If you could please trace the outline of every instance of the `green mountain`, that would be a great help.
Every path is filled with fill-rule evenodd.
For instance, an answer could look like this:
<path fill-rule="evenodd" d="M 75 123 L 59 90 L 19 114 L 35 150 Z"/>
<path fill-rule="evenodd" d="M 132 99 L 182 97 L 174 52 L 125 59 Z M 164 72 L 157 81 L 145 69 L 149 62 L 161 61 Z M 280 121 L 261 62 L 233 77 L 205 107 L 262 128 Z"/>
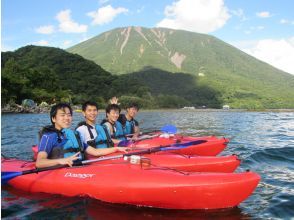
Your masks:
<path fill-rule="evenodd" d="M 123 74 L 150 70 L 158 69 L 163 71 L 175 73 L 179 72 L 191 74 L 195 77 L 194 82 L 197 87 L 205 87 L 210 88 L 220 94 L 219 100 L 224 104 L 228 104 L 236 108 L 294 108 L 294 76 L 277 69 L 210 35 L 200 34 L 185 31 L 160 28 L 125 27 L 108 31 L 72 47 L 66 51 L 78 54 L 89 60 L 93 61 L 108 71 L 114 74 Z M 148 76 L 144 81 L 149 81 Z"/>
<path fill-rule="evenodd" d="M 198 106 L 205 105 L 211 107 L 221 107 L 221 101 L 219 98 L 219 94 L 206 86 L 198 86 L 195 84 L 196 78 L 189 74 L 179 73 L 175 74 L 157 69 L 149 69 L 145 71 L 136 73 L 119 75 L 113 75 L 103 69 L 92 61 L 87 60 L 78 55 L 69 53 L 61 49 L 49 47 L 27 46 L 19 49 L 13 52 L 5 52 L 1 53 L 1 84 L 2 105 L 11 102 L 21 103 L 23 99 L 32 99 L 40 104 L 43 101 L 50 103 L 61 101 L 73 102 L 75 104 L 80 104 L 87 100 L 93 100 L 98 102 L 102 108 L 108 99 L 113 96 L 118 96 L 123 107 L 128 103 L 136 101 L 142 108 L 169 108 L 182 107 L 186 105 L 194 105 Z"/>
<path fill-rule="evenodd" d="M 2 96 L 2 103 L 6 103 L 11 100 L 21 104 L 21 100 L 28 98 L 33 99 L 38 102 L 45 101 L 50 103 L 59 100 L 79 102 L 86 99 L 93 99 L 110 97 L 115 94 L 110 84 L 118 77 L 112 75 L 93 62 L 85 59 L 78 55 L 72 54 L 60 49 L 49 47 L 27 46 L 19 49 L 14 52 L 2 52 L 1 55 L 2 88 L 1 92 Z"/>

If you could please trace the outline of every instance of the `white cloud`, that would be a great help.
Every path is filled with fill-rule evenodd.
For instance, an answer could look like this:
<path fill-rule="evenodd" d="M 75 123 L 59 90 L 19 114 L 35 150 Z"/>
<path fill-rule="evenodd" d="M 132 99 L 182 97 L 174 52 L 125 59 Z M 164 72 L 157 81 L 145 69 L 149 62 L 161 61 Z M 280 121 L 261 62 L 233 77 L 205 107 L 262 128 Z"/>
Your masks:
<path fill-rule="evenodd" d="M 231 14 L 241 18 L 241 21 L 245 21 L 249 19 L 245 16 L 243 9 L 240 9 L 240 8 L 236 10 L 230 10 L 230 12 Z"/>
<path fill-rule="evenodd" d="M 294 37 L 288 39 L 281 39 L 277 40 L 273 39 L 265 39 L 254 42 L 244 43 L 239 42 L 239 43 L 234 44 L 239 48 L 245 52 L 263 61 L 268 63 L 277 68 L 294 75 Z"/>
<path fill-rule="evenodd" d="M 163 27 L 175 29 L 179 29 L 191 31 L 196 32 L 207 33 L 212 32 L 224 26 L 226 22 L 230 17 L 228 10 L 225 6 L 223 0 L 179 0 L 171 5 L 166 6 L 164 13 L 166 17 L 157 24 L 158 27 Z"/>
<path fill-rule="evenodd" d="M 117 16 L 122 13 L 127 13 L 128 11 L 128 9 L 122 7 L 114 8 L 110 5 L 107 5 L 107 6 L 99 8 L 97 11 L 94 11 L 87 13 L 87 15 L 93 18 L 92 24 L 95 25 L 101 25 L 106 24 L 110 22 Z"/>
<path fill-rule="evenodd" d="M 45 40 L 41 40 L 39 41 L 30 43 L 33 45 L 44 46 L 48 46 L 49 44 L 49 42 Z"/>
<path fill-rule="evenodd" d="M 71 19 L 71 11 L 69 10 L 63 10 L 57 14 L 56 18 L 59 22 L 59 31 L 67 33 L 80 33 L 87 32 L 87 25 L 82 25 L 75 22 Z"/>
<path fill-rule="evenodd" d="M 263 18 L 267 18 L 273 16 L 269 13 L 271 12 L 265 11 L 261 12 L 256 13 L 257 16 Z"/>
<path fill-rule="evenodd" d="M 54 33 L 54 26 L 52 25 L 48 25 L 46 26 L 41 26 L 35 29 L 36 32 L 42 34 L 50 34 Z"/>
<path fill-rule="evenodd" d="M 282 24 L 292 24 L 293 25 L 294 24 L 294 20 L 292 21 L 285 19 L 281 19 L 280 22 Z"/>

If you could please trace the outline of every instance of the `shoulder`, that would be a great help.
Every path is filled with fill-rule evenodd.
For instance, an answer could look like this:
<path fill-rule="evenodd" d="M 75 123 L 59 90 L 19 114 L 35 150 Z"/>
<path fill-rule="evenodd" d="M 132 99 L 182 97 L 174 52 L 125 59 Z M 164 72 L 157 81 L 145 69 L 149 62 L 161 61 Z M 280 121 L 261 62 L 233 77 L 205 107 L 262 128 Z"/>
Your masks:
<path fill-rule="evenodd" d="M 85 133 L 83 132 L 87 131 L 87 126 L 85 125 L 80 125 L 82 126 L 78 126 L 76 129 L 76 131 L 78 131 L 80 133 Z"/>
<path fill-rule="evenodd" d="M 42 134 L 41 139 L 41 140 L 44 139 L 52 139 L 57 137 L 57 133 L 55 132 L 46 132 Z"/>
<path fill-rule="evenodd" d="M 127 120 L 127 119 L 125 115 L 126 114 L 120 114 L 118 120 L 122 125 L 125 125 Z"/>
<path fill-rule="evenodd" d="M 78 123 L 75 129 L 76 131 L 79 127 L 84 126 L 86 125 L 86 121 L 82 121 Z"/>
<path fill-rule="evenodd" d="M 107 122 L 109 121 L 105 118 L 101 121 L 100 125 L 102 125 L 106 123 Z"/>
<path fill-rule="evenodd" d="M 111 124 L 109 122 L 105 122 L 105 123 L 101 125 L 106 128 L 110 131 L 113 129 Z"/>
<path fill-rule="evenodd" d="M 139 122 L 137 120 L 133 119 L 133 120 L 135 124 L 135 126 L 139 126 Z"/>
<path fill-rule="evenodd" d="M 41 137 L 41 139 L 39 145 L 38 151 L 46 151 L 46 149 L 49 150 L 54 146 L 55 146 L 58 140 L 58 138 L 57 133 L 53 132 L 45 132 Z"/>
<path fill-rule="evenodd" d="M 118 120 L 123 120 L 121 119 L 125 120 L 126 118 L 125 114 L 120 114 Z"/>
<path fill-rule="evenodd" d="M 115 124 L 117 126 L 122 126 L 122 124 L 118 121 L 116 121 Z"/>

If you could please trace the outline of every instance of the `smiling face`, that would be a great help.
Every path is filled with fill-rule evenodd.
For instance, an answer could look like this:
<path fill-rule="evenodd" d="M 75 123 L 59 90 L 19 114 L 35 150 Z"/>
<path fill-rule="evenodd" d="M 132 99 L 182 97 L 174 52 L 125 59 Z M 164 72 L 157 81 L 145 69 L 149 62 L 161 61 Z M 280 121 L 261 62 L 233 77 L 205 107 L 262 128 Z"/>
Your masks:
<path fill-rule="evenodd" d="M 113 123 L 117 121 L 119 116 L 119 110 L 111 109 L 109 113 L 107 113 L 107 118 L 109 121 L 109 122 Z"/>
<path fill-rule="evenodd" d="M 87 106 L 85 110 L 84 112 L 83 110 L 83 114 L 85 118 L 87 123 L 91 125 L 95 125 L 97 116 L 98 114 L 98 110 L 96 106 L 91 105 L 87 105 Z"/>
<path fill-rule="evenodd" d="M 54 125 L 56 129 L 60 130 L 64 128 L 69 128 L 71 126 L 72 120 L 72 116 L 71 112 L 69 108 L 64 108 L 62 109 L 58 109 L 56 114 L 53 118 L 52 116 L 52 120 L 54 123 Z"/>
<path fill-rule="evenodd" d="M 136 115 L 138 111 L 138 109 L 134 107 L 130 107 L 132 108 L 127 108 L 127 114 L 130 118 L 134 118 Z"/>

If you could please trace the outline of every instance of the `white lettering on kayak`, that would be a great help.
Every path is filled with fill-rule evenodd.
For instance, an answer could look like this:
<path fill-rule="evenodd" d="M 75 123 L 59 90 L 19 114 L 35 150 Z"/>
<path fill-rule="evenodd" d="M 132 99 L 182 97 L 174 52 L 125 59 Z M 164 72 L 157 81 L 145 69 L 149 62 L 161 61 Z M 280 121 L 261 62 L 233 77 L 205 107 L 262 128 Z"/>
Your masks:
<path fill-rule="evenodd" d="M 66 177 L 79 178 L 83 179 L 87 178 L 91 178 L 96 174 L 87 174 L 73 173 L 68 172 L 63 176 Z"/>

